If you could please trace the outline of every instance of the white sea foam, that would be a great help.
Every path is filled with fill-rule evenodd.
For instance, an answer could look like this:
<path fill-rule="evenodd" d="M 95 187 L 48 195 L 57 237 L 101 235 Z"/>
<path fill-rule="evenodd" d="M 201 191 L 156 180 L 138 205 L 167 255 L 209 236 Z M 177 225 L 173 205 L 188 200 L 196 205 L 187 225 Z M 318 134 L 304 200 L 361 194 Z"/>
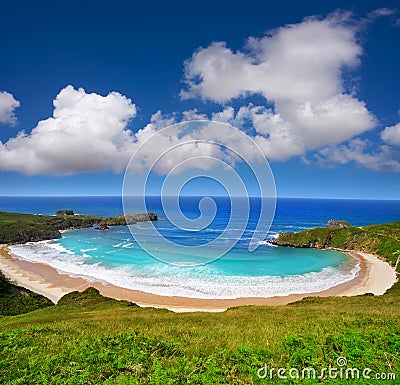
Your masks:
<path fill-rule="evenodd" d="M 133 248 L 131 247 L 135 244 L 133 243 L 127 243 L 120 246 L 123 248 Z"/>
<path fill-rule="evenodd" d="M 30 246 L 35 247 L 36 244 L 40 245 L 42 243 L 42 244 L 47 246 L 48 247 L 56 250 L 62 253 L 70 254 L 71 255 L 75 255 L 73 252 L 63 247 L 61 244 L 50 241 L 42 241 L 44 242 L 33 243 L 30 244 L 32 245 Z"/>
<path fill-rule="evenodd" d="M 307 293 L 321 291 L 353 279 L 358 273 L 360 269 L 359 264 L 352 265 L 348 264 L 339 268 L 327 267 L 318 272 L 313 272 L 301 275 L 294 275 L 286 277 L 272 276 L 232 276 L 224 275 L 211 265 L 191 267 L 185 268 L 156 263 L 151 266 L 142 267 L 124 266 L 113 268 L 106 267 L 100 263 L 93 263 L 89 256 L 77 255 L 66 249 L 56 242 L 45 241 L 12 246 L 10 251 L 18 257 L 29 261 L 46 263 L 61 272 L 76 276 L 81 276 L 92 281 L 98 280 L 110 283 L 125 288 L 166 296 L 183 296 L 193 298 L 216 298 L 261 297 L 281 296 L 290 294 Z"/>
<path fill-rule="evenodd" d="M 266 245 L 272 247 L 278 247 L 278 246 L 274 244 L 267 240 L 261 240 L 263 241 L 259 241 L 258 244 L 261 245 Z"/>

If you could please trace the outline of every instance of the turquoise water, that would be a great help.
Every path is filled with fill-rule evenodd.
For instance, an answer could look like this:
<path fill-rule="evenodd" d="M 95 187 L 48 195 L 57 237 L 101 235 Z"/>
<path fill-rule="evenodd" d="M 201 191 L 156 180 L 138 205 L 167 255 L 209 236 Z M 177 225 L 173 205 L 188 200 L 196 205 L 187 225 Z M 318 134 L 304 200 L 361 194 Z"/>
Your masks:
<path fill-rule="evenodd" d="M 308 227 L 301 224 L 294 227 L 293 222 L 282 221 L 275 224 L 265 240 L 259 242 L 259 247 L 251 253 L 248 248 L 249 241 L 254 234 L 257 220 L 257 204 L 254 204 L 245 230 L 237 245 L 222 257 L 211 262 L 197 266 L 178 266 L 165 263 L 151 256 L 136 243 L 127 226 L 112 227 L 109 231 L 101 232 L 93 228 L 76 230 L 64 234 L 61 240 L 32 243 L 11 248 L 15 255 L 28 260 L 46 263 L 65 273 L 75 276 L 83 276 L 91 280 L 100 280 L 122 287 L 162 295 L 172 295 L 202 298 L 269 297 L 271 296 L 320 291 L 352 279 L 356 276 L 359 270 L 358 262 L 339 252 L 331 251 L 275 247 L 268 242 L 277 232 Z M 222 199 L 217 205 L 219 210 L 215 218 L 207 228 L 197 232 L 189 232 L 178 228 L 170 223 L 158 206 L 154 205 L 153 210 L 158 212 L 160 220 L 154 223 L 157 230 L 172 242 L 188 246 L 193 244 L 202 245 L 221 235 L 229 242 L 229 233 L 223 233 L 229 213 L 229 204 Z M 191 199 L 182 204 L 182 210 L 188 217 L 195 218 L 199 215 L 198 200 Z M 149 238 L 146 245 L 147 251 L 156 250 L 167 253 L 172 251 L 158 250 L 160 246 L 157 241 Z M 144 231 L 153 224 L 142 223 L 132 227 Z M 187 255 L 173 254 L 174 261 L 178 262 Z M 187 253 L 191 253 L 191 248 L 187 248 Z"/>
<path fill-rule="evenodd" d="M 220 259 L 198 266 L 185 267 L 166 264 L 150 256 L 137 245 L 127 227 L 115 227 L 103 233 L 91 228 L 66 233 L 61 240 L 33 243 L 20 246 L 13 246 L 12 250 L 15 255 L 28 260 L 46 263 L 68 274 L 111 283 L 119 286 L 162 295 L 176 295 L 201 298 L 265 297 L 323 290 L 351 279 L 357 275 L 359 268 L 358 263 L 340 252 L 272 247 L 268 241 L 279 233 L 285 231 L 297 231 L 318 226 L 323 227 L 329 219 L 344 219 L 356 226 L 400 220 L 400 201 L 323 200 L 319 199 L 282 199 L 277 200 L 277 210 L 270 232 L 253 253 L 248 251 L 249 240 L 253 237 L 259 211 L 258 201 L 251 201 L 251 211 L 245 231 L 236 246 Z M 123 214 L 121 197 L 38 197 L 30 198 L 0 197 L 0 210 L 47 214 L 54 214 L 56 210 L 63 208 L 73 209 L 77 213 L 84 213 L 102 216 L 114 216 Z M 202 245 L 223 234 L 230 211 L 229 202 L 224 198 L 216 198 L 217 214 L 211 224 L 199 232 L 186 232 L 169 223 L 163 212 L 159 198 L 149 198 L 149 210 L 156 212 L 161 219 L 155 224 L 160 233 L 172 242 L 182 245 Z M 187 197 L 181 200 L 181 209 L 188 218 L 195 218 L 199 216 L 198 198 Z M 164 253 L 171 253 L 176 262 L 188 256 L 161 249 L 157 241 L 149 237 L 147 244 L 148 249 Z M 223 235 L 227 240 L 234 235 L 234 231 Z M 141 224 L 137 226 L 146 229 L 147 224 Z M 136 211 L 133 203 L 132 211 Z"/>

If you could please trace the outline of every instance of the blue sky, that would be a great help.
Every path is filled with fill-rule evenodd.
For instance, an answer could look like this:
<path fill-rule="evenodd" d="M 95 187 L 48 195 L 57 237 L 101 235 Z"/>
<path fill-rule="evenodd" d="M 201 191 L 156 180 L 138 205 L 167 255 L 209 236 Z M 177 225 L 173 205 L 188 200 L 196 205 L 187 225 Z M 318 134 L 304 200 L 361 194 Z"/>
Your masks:
<path fill-rule="evenodd" d="M 102 1 L 38 2 L 19 1 L 2 4 L 0 83 L 0 195 L 120 195 L 125 166 L 133 150 L 136 131 L 155 132 L 168 124 L 191 118 L 212 118 L 232 124 L 255 138 L 269 160 L 274 174 L 279 196 L 398 199 L 400 188 L 400 73 L 400 14 L 396 9 L 397 1 L 284 1 L 266 2 L 262 1 L 230 2 L 225 1 L 177 2 L 137 2 L 117 0 L 111 3 Z M 196 184 L 186 192 L 210 193 L 210 184 Z"/>

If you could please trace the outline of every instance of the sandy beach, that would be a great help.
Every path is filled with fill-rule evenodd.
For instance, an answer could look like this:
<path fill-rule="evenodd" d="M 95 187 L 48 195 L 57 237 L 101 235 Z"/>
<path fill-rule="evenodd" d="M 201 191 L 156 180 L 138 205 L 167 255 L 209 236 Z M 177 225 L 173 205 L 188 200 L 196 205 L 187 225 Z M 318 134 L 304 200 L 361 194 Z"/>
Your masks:
<path fill-rule="evenodd" d="M 26 288 L 49 298 L 55 303 L 64 295 L 75 290 L 82 291 L 91 286 L 97 288 L 102 295 L 121 300 L 127 300 L 135 303 L 143 307 L 165 308 L 175 312 L 203 311 L 214 312 L 224 311 L 229 307 L 249 305 L 263 305 L 271 306 L 284 305 L 311 296 L 351 296 L 372 293 L 376 295 L 383 295 L 396 281 L 396 273 L 393 267 L 375 255 L 356 251 L 348 251 L 349 256 L 360 260 L 360 272 L 353 280 L 319 292 L 265 298 L 251 297 L 232 299 L 203 299 L 162 296 L 119 287 L 103 282 L 91 280 L 80 277 L 73 277 L 59 272 L 51 266 L 40 263 L 34 263 L 17 258 L 10 254 L 7 245 L 0 245 L 0 270 L 15 283 Z"/>

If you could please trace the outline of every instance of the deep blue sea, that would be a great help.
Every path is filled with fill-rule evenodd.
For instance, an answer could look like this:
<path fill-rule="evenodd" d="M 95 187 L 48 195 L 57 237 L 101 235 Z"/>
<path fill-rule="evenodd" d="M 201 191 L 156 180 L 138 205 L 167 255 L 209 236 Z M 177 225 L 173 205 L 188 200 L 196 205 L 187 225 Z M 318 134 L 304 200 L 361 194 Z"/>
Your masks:
<path fill-rule="evenodd" d="M 231 204 L 228 198 L 218 197 L 214 199 L 216 206 L 216 217 L 202 230 L 194 232 L 181 229 L 169 222 L 158 197 L 148 197 L 147 209 L 158 214 L 160 220 L 152 224 L 143 223 L 130 227 L 134 231 L 140 231 L 143 236 L 153 225 L 174 246 L 166 248 L 153 236 L 145 237 L 146 252 L 138 245 L 127 226 L 114 227 L 104 233 L 92 228 L 72 231 L 64 234 L 61 240 L 32 243 L 12 247 L 12 252 L 18 257 L 32 261 L 46 263 L 65 273 L 75 276 L 83 276 L 91 280 L 99 280 L 127 288 L 163 295 L 174 295 L 201 298 L 265 297 L 319 291 L 352 279 L 359 272 L 359 263 L 341 252 L 274 247 L 268 241 L 279 233 L 285 231 L 297 231 L 318 226 L 324 227 L 329 219 L 344 219 L 354 225 L 363 225 L 400 220 L 400 201 L 293 199 L 278 198 L 274 221 L 268 234 L 255 251 L 249 251 L 249 241 L 254 235 L 260 209 L 260 200 L 250 199 L 250 214 L 243 233 L 238 243 L 222 257 L 208 263 L 182 266 L 178 263 L 183 259 L 197 258 L 193 246 L 206 245 L 217 237 L 223 238 L 218 247 L 237 239 L 236 224 L 243 220 L 240 215 L 236 215 L 236 222 L 231 223 L 231 232 L 225 231 L 231 212 Z M 73 209 L 75 213 L 95 215 L 104 217 L 123 215 L 122 197 L 0 197 L 0 210 L 47 215 L 54 215 L 58 209 Z M 191 220 L 200 216 L 199 197 L 181 197 L 179 203 L 183 214 Z M 131 200 L 130 211 L 135 211 L 135 201 Z M 184 256 L 180 246 L 186 246 Z M 148 253 L 161 257 L 156 259 Z"/>

